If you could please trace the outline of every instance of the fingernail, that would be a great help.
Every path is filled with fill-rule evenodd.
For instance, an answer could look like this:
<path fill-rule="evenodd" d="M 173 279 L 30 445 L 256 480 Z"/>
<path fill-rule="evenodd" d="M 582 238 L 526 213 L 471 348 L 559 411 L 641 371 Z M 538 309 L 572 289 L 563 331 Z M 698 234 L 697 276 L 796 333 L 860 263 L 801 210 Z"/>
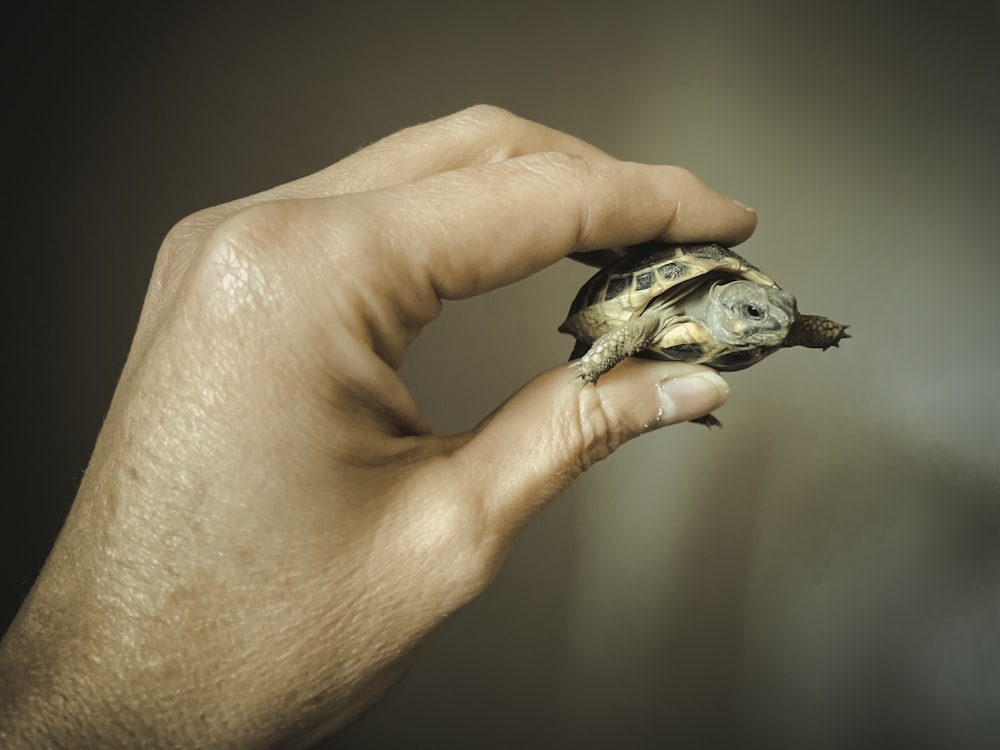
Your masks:
<path fill-rule="evenodd" d="M 734 199 L 733 203 L 739 207 L 744 210 L 753 213 L 757 213 L 754 209 L 747 205 L 739 201 Z"/>
<path fill-rule="evenodd" d="M 665 380 L 658 383 L 661 408 L 658 420 L 663 424 L 685 421 L 707 414 L 724 403 L 728 397 L 729 387 L 726 381 L 714 371 L 705 371 Z"/>

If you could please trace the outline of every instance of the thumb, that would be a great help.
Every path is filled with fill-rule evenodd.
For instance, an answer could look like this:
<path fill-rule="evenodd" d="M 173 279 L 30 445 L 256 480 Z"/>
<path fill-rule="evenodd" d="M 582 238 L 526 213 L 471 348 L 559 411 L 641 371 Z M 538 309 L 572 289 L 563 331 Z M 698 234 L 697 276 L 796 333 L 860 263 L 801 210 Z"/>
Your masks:
<path fill-rule="evenodd" d="M 725 402 L 729 386 L 716 372 L 704 366 L 629 359 L 606 374 L 595 384 L 584 384 L 570 367 L 560 367 L 536 378 L 498 409 L 453 456 L 469 470 L 463 474 L 480 478 L 480 494 L 500 526 L 515 530 L 581 473 L 634 437 L 662 426 L 684 422 L 707 414 Z"/>

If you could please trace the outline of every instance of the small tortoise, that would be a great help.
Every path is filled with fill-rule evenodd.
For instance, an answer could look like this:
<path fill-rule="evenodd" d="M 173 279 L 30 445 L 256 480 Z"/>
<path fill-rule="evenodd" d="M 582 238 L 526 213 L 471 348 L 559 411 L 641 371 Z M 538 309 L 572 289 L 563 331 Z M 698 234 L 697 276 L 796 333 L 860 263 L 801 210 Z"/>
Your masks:
<path fill-rule="evenodd" d="M 596 273 L 579 291 L 559 331 L 573 335 L 577 342 L 570 359 L 581 358 L 577 364 L 579 378 L 590 384 L 627 357 L 633 355 L 703 364 L 727 372 L 747 368 L 783 347 L 798 346 L 825 349 L 848 337 L 846 326 L 821 316 L 799 314 L 794 296 L 778 287 L 769 277 L 732 250 L 716 244 L 674 245 L 652 243 L 636 248 Z M 720 423 L 710 415 L 697 421 L 712 426 Z"/>

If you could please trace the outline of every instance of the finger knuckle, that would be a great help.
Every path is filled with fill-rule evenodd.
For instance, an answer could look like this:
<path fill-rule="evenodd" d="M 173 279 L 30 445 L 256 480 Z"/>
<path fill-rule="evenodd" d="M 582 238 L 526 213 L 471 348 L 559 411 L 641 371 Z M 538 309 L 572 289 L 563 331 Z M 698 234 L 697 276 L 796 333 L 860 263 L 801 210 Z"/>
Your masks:
<path fill-rule="evenodd" d="M 209 247 L 235 246 L 249 252 L 258 252 L 274 245 L 287 237 L 298 222 L 299 218 L 294 201 L 270 201 L 251 205 L 233 212 L 219 222 L 212 234 L 209 243 Z"/>
<path fill-rule="evenodd" d="M 669 165 L 664 168 L 672 173 L 674 180 L 679 183 L 702 185 L 701 180 L 692 170 L 682 166 L 673 165 Z"/>
<path fill-rule="evenodd" d="M 505 130 L 518 126 L 525 121 L 520 117 L 508 110 L 491 104 L 476 104 L 458 112 L 450 118 L 453 122 L 461 127 L 471 127 L 488 130 Z"/>
<path fill-rule="evenodd" d="M 172 287 L 183 274 L 202 243 L 205 236 L 211 232 L 218 222 L 218 211 L 211 209 L 205 209 L 192 214 L 177 222 L 167 233 L 158 251 L 152 277 L 152 289 Z"/>
<path fill-rule="evenodd" d="M 251 311 L 268 309 L 284 296 L 277 291 L 285 279 L 278 261 L 279 249 L 294 242 L 296 212 L 292 204 L 285 202 L 271 202 L 240 209 L 220 221 L 206 238 L 192 268 L 192 287 L 197 297 L 214 317 L 227 318 L 238 312 L 243 316 Z"/>

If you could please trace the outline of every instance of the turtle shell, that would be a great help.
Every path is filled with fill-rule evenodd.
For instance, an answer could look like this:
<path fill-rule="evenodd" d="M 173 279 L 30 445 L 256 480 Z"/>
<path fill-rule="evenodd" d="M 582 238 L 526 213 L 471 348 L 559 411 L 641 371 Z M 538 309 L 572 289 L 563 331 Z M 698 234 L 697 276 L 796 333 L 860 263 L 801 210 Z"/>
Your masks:
<path fill-rule="evenodd" d="M 733 250 L 717 244 L 693 245 L 669 245 L 655 243 L 631 251 L 625 256 L 599 271 L 579 290 L 559 331 L 573 335 L 578 341 L 571 358 L 582 356 L 593 343 L 610 332 L 643 315 L 654 301 L 678 303 L 697 289 L 723 279 L 743 279 L 764 287 L 780 289 L 772 279 Z M 644 347 L 642 351 L 627 353 L 707 364 L 720 370 L 734 370 L 748 367 L 780 347 L 733 350 L 715 339 L 700 322 L 687 320 L 657 334 L 654 346 Z"/>

